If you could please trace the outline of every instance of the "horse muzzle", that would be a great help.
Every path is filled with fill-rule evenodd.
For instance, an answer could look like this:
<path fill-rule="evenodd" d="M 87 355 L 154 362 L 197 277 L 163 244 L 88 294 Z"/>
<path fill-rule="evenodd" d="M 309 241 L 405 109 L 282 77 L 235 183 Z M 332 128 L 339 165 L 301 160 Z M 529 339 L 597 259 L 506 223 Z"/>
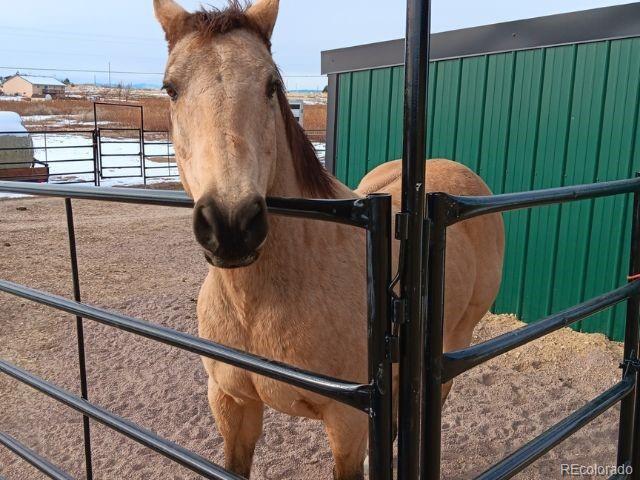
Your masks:
<path fill-rule="evenodd" d="M 197 240 L 205 251 L 205 257 L 210 264 L 219 268 L 238 268 L 248 266 L 255 262 L 259 257 L 259 251 L 267 237 L 268 231 L 267 208 L 264 198 L 257 196 L 248 199 L 231 209 L 221 206 L 213 197 L 205 196 L 196 202 L 193 219 L 194 231 Z"/>

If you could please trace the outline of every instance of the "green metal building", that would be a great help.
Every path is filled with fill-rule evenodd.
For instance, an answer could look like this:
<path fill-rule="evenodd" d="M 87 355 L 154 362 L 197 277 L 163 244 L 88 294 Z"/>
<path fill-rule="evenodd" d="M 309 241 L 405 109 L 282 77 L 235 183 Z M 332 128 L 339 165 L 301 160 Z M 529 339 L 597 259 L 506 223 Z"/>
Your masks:
<path fill-rule="evenodd" d="M 479 173 L 496 194 L 626 178 L 640 170 L 640 131 L 638 127 L 638 106 L 640 102 L 640 2 L 624 5 L 442 33 L 433 35 L 428 114 L 428 158 L 449 158 L 463 163 Z M 624 284 L 628 268 L 631 206 L 629 198 L 615 197 L 505 214 L 507 243 L 503 285 L 494 310 L 499 313 L 515 313 L 525 321 L 533 321 Z M 329 76 L 329 117 L 326 165 L 344 182 L 354 189 L 365 174 L 379 164 L 402 157 L 403 79 L 404 40 L 394 41 L 323 52 L 323 72 Z M 624 329 L 624 305 L 587 319 L 577 326 L 583 331 L 602 333 L 621 340 Z"/>

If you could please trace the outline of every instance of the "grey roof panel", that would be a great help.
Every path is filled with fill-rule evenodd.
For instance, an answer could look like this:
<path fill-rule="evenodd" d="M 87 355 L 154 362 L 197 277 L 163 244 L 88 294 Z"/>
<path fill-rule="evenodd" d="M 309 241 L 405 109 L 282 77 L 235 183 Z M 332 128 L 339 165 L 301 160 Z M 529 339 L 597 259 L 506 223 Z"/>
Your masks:
<path fill-rule="evenodd" d="M 582 43 L 609 39 L 635 37 L 640 36 L 640 2 L 627 4 L 489 25 L 433 34 L 431 45 L 431 60 L 465 57 L 501 52 L 521 50 L 567 44 Z M 326 51 L 322 52 L 322 74 L 328 74 L 379 68 L 404 64 L 404 39 L 390 41 Z"/>

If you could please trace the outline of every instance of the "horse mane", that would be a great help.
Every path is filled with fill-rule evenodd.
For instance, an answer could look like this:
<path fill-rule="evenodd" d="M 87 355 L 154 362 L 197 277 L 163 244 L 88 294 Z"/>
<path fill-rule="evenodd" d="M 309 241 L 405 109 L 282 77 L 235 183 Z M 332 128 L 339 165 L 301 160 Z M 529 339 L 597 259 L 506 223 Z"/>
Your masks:
<path fill-rule="evenodd" d="M 336 185 L 334 177 L 329 173 L 319 160 L 315 149 L 302 127 L 293 115 L 286 93 L 283 82 L 280 82 L 276 92 L 280 108 L 285 124 L 286 134 L 293 160 L 297 181 L 305 194 L 317 198 L 334 198 L 336 194 Z"/>
<path fill-rule="evenodd" d="M 336 194 L 336 186 L 335 179 L 324 167 L 318 158 L 314 147 L 303 129 L 293 115 L 279 69 L 276 68 L 279 76 L 276 92 L 279 105 L 285 125 L 286 135 L 293 159 L 296 179 L 304 194 L 316 198 L 334 198 Z M 230 0 L 228 6 L 222 9 L 213 7 L 192 13 L 187 20 L 186 31 L 196 32 L 200 37 L 206 40 L 235 30 L 244 29 L 256 34 L 260 38 L 271 53 L 271 41 L 263 32 L 253 19 L 246 15 L 248 4 L 239 0 Z"/>
<path fill-rule="evenodd" d="M 258 35 L 271 52 L 271 41 L 264 33 L 253 19 L 245 14 L 249 6 L 248 2 L 239 0 L 228 0 L 228 4 L 226 8 L 208 7 L 208 9 L 204 7 L 190 15 L 189 26 L 199 34 L 203 39 L 210 39 L 217 35 L 222 35 L 231 31 L 241 29 L 248 30 Z"/>

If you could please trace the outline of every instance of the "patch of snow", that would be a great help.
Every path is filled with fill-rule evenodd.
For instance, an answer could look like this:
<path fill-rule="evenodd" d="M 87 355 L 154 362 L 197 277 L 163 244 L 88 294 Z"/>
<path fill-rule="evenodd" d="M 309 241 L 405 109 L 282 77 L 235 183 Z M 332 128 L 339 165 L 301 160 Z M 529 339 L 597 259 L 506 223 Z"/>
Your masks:
<path fill-rule="evenodd" d="M 73 182 L 94 183 L 93 147 L 91 134 L 44 133 L 32 133 L 35 159 L 49 165 L 51 183 L 69 183 Z M 101 186 L 126 186 L 139 185 L 143 183 L 140 161 L 140 146 L 136 139 L 103 136 L 101 145 L 102 161 L 102 173 L 106 178 L 100 180 Z M 167 145 L 165 140 L 147 140 L 144 147 L 146 158 L 146 175 L 148 184 L 176 181 L 178 173 L 173 145 Z M 320 159 L 324 164 L 325 143 L 313 142 Z M 0 198 L 9 198 L 11 195 L 0 192 Z"/>
<path fill-rule="evenodd" d="M 90 134 L 42 133 L 31 132 L 35 159 L 48 165 L 50 170 L 50 183 L 94 183 L 93 143 Z M 106 142 L 101 145 L 102 161 L 102 175 L 109 178 L 100 179 L 101 186 L 126 186 L 139 185 L 143 183 L 139 143 L 126 143 L 137 140 L 131 138 L 127 139 L 103 136 L 101 141 Z M 146 172 L 148 184 L 176 181 L 178 171 L 175 163 L 173 145 L 167 146 L 165 140 L 148 140 L 145 144 L 145 156 L 156 157 L 157 161 L 146 158 Z M 0 192 L 0 198 L 16 198 L 15 195 Z"/>
<path fill-rule="evenodd" d="M 0 192 L 0 200 L 9 199 L 27 198 L 30 195 L 20 194 L 6 193 Z"/>
<path fill-rule="evenodd" d="M 21 78 L 34 85 L 57 86 L 66 86 L 65 84 L 56 79 L 52 77 L 41 76 L 23 75 L 17 75 Z"/>
<path fill-rule="evenodd" d="M 325 162 L 326 158 L 326 143 L 316 142 L 312 142 L 318 158 L 324 167 L 325 166 L 326 166 Z"/>
<path fill-rule="evenodd" d="M 0 135 L 7 134 L 11 136 L 27 136 L 29 135 L 27 131 L 22 122 L 22 120 L 19 114 L 14 112 L 6 111 L 2 111 L 0 114 Z"/>
<path fill-rule="evenodd" d="M 56 121 L 60 119 L 60 115 L 24 115 L 22 118 L 24 122 L 28 122 L 31 123 L 48 121 L 52 120 L 56 120 Z"/>
<path fill-rule="evenodd" d="M 25 123 L 29 124 L 30 127 L 40 128 L 55 127 L 78 127 L 83 128 L 87 127 L 92 129 L 94 126 L 94 120 L 85 120 L 85 116 L 81 114 L 57 115 L 53 115 L 26 115 L 22 117 Z M 115 124 L 112 122 L 103 120 L 98 122 L 98 126 L 106 127 Z"/>

